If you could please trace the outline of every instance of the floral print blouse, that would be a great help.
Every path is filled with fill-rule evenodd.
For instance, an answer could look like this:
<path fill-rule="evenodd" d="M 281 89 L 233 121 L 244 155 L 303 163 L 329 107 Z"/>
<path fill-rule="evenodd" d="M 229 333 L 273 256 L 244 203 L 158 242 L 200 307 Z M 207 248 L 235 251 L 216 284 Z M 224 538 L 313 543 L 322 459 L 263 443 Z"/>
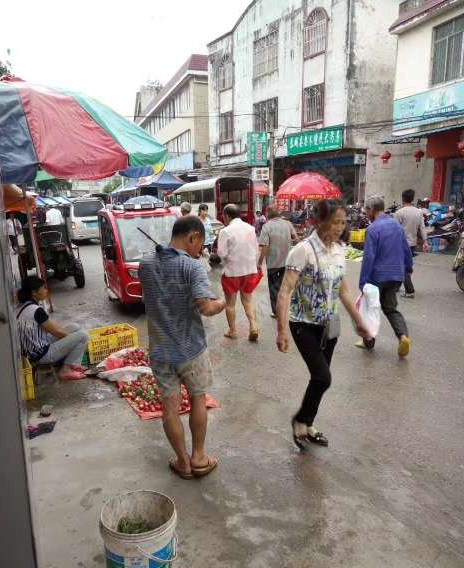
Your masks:
<path fill-rule="evenodd" d="M 310 236 L 295 246 L 289 254 L 286 264 L 286 269 L 297 271 L 300 275 L 291 300 L 290 313 L 290 321 L 318 325 L 324 325 L 330 315 L 338 313 L 338 301 L 340 288 L 345 272 L 345 261 L 344 250 L 341 244 L 333 243 L 330 247 L 326 247 L 319 237 L 316 230 Z M 313 244 L 318 256 L 321 274 L 318 275 L 317 263 L 314 251 L 309 241 Z M 327 302 L 322 290 L 320 279 L 321 278 L 327 297 Z"/>

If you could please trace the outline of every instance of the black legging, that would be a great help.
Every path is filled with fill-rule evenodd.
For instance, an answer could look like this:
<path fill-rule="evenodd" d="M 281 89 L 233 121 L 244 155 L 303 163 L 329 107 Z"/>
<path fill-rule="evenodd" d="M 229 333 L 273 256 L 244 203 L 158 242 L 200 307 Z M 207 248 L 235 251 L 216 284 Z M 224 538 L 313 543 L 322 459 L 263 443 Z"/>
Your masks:
<path fill-rule="evenodd" d="M 294 341 L 310 372 L 310 380 L 300 409 L 295 417 L 296 421 L 308 426 L 312 426 L 318 411 L 319 406 L 324 393 L 330 387 L 331 381 L 331 376 L 330 365 L 337 339 L 327 340 L 325 348 L 321 349 L 321 341 L 323 328 L 320 326 L 302 323 L 298 323 L 290 322 L 290 328 Z"/>

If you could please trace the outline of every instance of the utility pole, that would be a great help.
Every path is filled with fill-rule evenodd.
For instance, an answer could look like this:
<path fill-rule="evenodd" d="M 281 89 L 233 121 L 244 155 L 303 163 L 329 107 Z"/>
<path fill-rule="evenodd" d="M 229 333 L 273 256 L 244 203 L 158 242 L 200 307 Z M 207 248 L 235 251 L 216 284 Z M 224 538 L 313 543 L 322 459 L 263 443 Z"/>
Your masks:
<path fill-rule="evenodd" d="M 269 137 L 269 162 L 270 166 L 269 171 L 269 198 L 272 203 L 274 196 L 274 176 L 275 154 L 275 139 L 274 130 L 271 128 L 269 132 L 270 136 Z"/>

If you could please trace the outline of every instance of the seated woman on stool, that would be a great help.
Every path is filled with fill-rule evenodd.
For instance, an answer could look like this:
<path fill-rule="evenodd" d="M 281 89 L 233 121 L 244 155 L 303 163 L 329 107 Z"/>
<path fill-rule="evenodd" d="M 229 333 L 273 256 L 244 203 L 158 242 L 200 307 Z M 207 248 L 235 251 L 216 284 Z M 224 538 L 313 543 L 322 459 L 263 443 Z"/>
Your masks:
<path fill-rule="evenodd" d="M 85 378 L 86 368 L 80 365 L 88 342 L 88 334 L 75 324 L 62 327 L 52 320 L 44 309 L 38 303 L 47 298 L 47 291 L 45 287 L 45 283 L 42 279 L 32 276 L 24 279 L 21 288 L 18 293 L 18 299 L 21 304 L 17 310 L 16 314 L 19 331 L 22 352 L 33 365 L 53 364 L 63 360 L 63 364 L 58 374 L 61 380 L 73 380 Z"/>

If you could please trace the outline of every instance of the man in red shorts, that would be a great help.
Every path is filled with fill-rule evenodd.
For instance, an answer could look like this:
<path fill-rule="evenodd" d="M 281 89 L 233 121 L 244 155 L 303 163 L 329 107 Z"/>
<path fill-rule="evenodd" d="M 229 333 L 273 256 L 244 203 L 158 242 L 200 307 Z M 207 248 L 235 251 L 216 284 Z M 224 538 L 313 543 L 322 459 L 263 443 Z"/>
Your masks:
<path fill-rule="evenodd" d="M 257 341 L 259 333 L 253 299 L 253 293 L 262 277 L 262 272 L 257 269 L 257 259 L 258 245 L 254 227 L 242 221 L 239 209 L 235 204 L 229 204 L 224 208 L 223 215 L 225 227 L 219 234 L 218 245 L 218 255 L 222 260 L 224 268 L 222 279 L 222 284 L 226 300 L 226 314 L 229 326 L 229 330 L 225 333 L 225 337 L 232 339 L 237 338 L 235 306 L 238 292 L 240 293 L 241 301 L 250 324 L 249 341 Z"/>

